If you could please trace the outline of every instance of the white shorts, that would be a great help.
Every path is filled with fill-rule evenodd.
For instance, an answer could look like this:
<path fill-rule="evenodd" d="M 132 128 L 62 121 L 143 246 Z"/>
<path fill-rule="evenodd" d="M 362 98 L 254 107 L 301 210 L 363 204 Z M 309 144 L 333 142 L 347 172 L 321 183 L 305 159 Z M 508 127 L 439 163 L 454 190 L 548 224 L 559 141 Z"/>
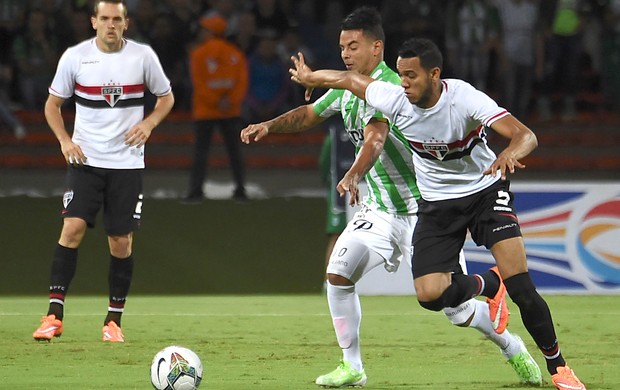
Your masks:
<path fill-rule="evenodd" d="M 388 272 L 396 272 L 404 257 L 410 266 L 412 251 L 412 236 L 417 220 L 417 215 L 395 215 L 374 210 L 364 205 L 348 223 L 344 231 L 338 239 L 331 254 L 326 273 L 336 274 L 346 278 L 355 283 L 365 274 L 382 263 Z"/>

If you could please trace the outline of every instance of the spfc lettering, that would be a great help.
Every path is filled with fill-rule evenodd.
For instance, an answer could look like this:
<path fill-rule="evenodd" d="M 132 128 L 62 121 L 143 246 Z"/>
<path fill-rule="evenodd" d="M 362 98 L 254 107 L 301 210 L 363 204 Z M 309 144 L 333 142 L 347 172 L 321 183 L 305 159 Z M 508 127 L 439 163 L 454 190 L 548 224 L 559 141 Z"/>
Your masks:
<path fill-rule="evenodd" d="M 114 107 L 115 105 L 119 100 L 123 93 L 123 87 L 121 86 L 116 86 L 112 87 L 102 87 L 102 95 L 106 101 L 110 106 L 110 107 Z"/>
<path fill-rule="evenodd" d="M 444 144 L 423 144 L 423 147 L 425 151 L 433 155 L 434 156 L 439 160 L 443 160 L 444 158 L 447 154 L 449 150 L 449 149 L 448 145 Z"/>

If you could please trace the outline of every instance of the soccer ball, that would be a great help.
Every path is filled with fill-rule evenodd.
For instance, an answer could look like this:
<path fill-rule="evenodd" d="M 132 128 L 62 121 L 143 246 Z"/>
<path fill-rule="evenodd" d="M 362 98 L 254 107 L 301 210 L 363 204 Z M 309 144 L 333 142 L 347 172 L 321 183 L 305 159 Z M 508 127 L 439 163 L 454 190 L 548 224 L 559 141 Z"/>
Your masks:
<path fill-rule="evenodd" d="M 152 385 L 158 390 L 192 390 L 197 388 L 202 380 L 203 368 L 200 358 L 190 349 L 179 346 L 168 346 L 156 354 L 152 362 L 150 371 Z"/>

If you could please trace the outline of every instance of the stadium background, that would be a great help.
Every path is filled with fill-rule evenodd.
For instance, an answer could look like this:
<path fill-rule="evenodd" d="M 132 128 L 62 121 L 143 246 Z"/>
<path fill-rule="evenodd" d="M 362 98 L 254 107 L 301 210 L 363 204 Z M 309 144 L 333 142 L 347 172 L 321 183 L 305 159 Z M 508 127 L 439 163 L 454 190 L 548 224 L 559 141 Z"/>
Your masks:
<path fill-rule="evenodd" d="M 225 151 L 217 138 L 210 160 L 209 200 L 198 206 L 182 206 L 178 201 L 186 189 L 192 139 L 192 125 L 188 110 L 187 72 L 184 79 L 171 77 L 178 100 L 173 114 L 155 131 L 147 149 L 147 159 L 144 224 L 135 241 L 137 264 L 132 293 L 303 293 L 320 291 L 323 273 L 325 190 L 318 169 L 318 158 L 325 131 L 319 128 L 307 133 L 288 136 L 272 136 L 264 142 L 243 147 L 247 168 L 249 203 L 238 203 L 229 199 L 232 188 Z M 31 0 L 0 8 L 2 54 L 2 68 L 12 70 L 10 79 L 3 78 L 2 100 L 23 126 L 23 135 L 5 123 L 0 123 L 0 224 L 3 233 L 0 237 L 0 252 L 7 277 L 0 286 L 1 294 L 45 294 L 51 252 L 60 228 L 59 212 L 64 174 L 63 163 L 56 141 L 44 122 L 40 106 L 29 107 L 19 84 L 23 73 L 16 59 L 13 45 L 17 37 L 24 33 L 29 10 L 43 13 L 47 20 L 58 24 L 47 36 L 59 40 L 58 20 L 87 17 L 81 1 Z M 618 21 L 610 25 L 606 16 L 617 15 L 615 1 L 584 1 L 584 44 L 580 59 L 575 115 L 566 118 L 561 109 L 564 96 L 559 90 L 551 96 L 556 113 L 550 118 L 542 118 L 537 111 L 535 93 L 524 121 L 538 134 L 540 147 L 524 161 L 528 167 L 514 177 L 513 182 L 560 183 L 617 183 L 620 169 L 620 117 L 617 111 L 617 69 L 609 66 L 617 47 L 602 47 L 617 35 Z M 148 21 L 188 17 L 187 26 L 193 26 L 200 16 L 217 9 L 233 18 L 248 13 L 260 13 L 258 3 L 274 3 L 280 18 L 263 19 L 282 36 L 291 31 L 296 31 L 303 40 L 292 49 L 302 48 L 314 54 L 316 66 L 340 67 L 337 45 L 338 22 L 352 7 L 362 4 L 374 5 L 383 10 L 387 1 L 208 1 L 203 2 L 128 0 L 132 11 L 143 13 L 147 2 L 156 12 L 131 28 L 128 35 L 148 41 Z M 107 267 L 104 233 L 98 228 L 89 232 L 80 251 L 80 259 L 72 293 L 105 294 Z M 491 50 L 489 57 L 491 64 L 487 76 L 488 93 L 499 98 L 497 60 Z M 418 8 L 429 7 L 431 13 L 447 9 L 450 2 L 420 0 Z M 302 92 L 289 85 L 289 99 L 281 110 L 300 103 Z M 153 40 L 164 60 L 170 47 Z M 269 35 L 265 25 L 258 24 L 254 37 Z M 491 137 L 490 141 L 496 149 L 502 146 L 502 140 Z M 277 42 L 281 53 L 289 50 L 282 39 Z M 386 56 L 389 64 L 394 51 L 392 43 Z M 56 50 L 61 51 L 68 41 L 60 41 Z M 66 121 L 71 124 L 72 116 L 68 107 Z M 447 18 L 439 23 L 446 29 Z"/>

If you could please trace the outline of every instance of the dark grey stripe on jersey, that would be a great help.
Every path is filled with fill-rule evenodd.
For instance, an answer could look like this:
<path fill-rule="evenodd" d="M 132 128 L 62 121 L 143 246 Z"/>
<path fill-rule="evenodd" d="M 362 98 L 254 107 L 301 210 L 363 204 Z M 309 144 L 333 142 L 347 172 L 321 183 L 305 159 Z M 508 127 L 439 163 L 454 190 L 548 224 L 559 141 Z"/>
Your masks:
<path fill-rule="evenodd" d="M 86 99 L 77 95 L 74 95 L 76 103 L 86 107 L 93 108 L 102 108 L 100 109 L 109 108 L 124 108 L 131 107 L 144 106 L 144 97 L 119 100 L 113 107 L 109 105 L 107 101 L 103 100 L 92 100 Z"/>
<path fill-rule="evenodd" d="M 471 152 L 475 146 L 480 143 L 484 141 L 480 138 L 476 138 L 469 144 L 468 148 L 462 150 L 457 152 L 449 153 L 444 157 L 441 161 L 455 160 L 463 158 L 463 157 L 471 155 Z M 414 152 L 420 157 L 425 159 L 436 160 L 440 160 L 436 156 L 432 154 L 425 151 L 422 151 L 414 147 L 410 144 Z"/>

